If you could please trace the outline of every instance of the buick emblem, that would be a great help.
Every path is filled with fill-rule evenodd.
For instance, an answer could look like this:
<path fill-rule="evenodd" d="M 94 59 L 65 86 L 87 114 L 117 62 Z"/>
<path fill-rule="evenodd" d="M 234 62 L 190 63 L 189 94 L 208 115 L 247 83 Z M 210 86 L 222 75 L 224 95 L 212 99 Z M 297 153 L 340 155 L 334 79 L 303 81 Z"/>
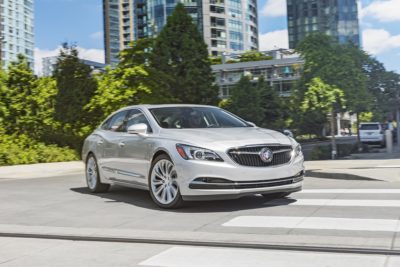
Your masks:
<path fill-rule="evenodd" d="M 260 152 L 260 154 L 259 154 L 262 161 L 268 163 L 272 162 L 273 158 L 273 154 L 272 150 L 271 150 L 268 148 L 263 148 Z"/>

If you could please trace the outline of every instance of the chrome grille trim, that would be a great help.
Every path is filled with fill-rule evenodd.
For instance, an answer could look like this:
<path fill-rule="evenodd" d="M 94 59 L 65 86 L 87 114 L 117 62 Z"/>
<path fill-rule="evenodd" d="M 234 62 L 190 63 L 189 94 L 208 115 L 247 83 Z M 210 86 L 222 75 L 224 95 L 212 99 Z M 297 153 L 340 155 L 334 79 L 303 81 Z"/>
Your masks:
<path fill-rule="evenodd" d="M 255 145 L 239 147 L 228 149 L 227 153 L 232 160 L 236 163 L 243 166 L 256 167 L 269 167 L 278 166 L 290 163 L 292 156 L 293 149 L 291 145 L 271 144 L 267 144 L 263 145 Z M 260 157 L 260 153 L 263 148 L 267 148 L 272 150 L 274 156 L 272 162 L 266 162 L 262 161 Z"/>

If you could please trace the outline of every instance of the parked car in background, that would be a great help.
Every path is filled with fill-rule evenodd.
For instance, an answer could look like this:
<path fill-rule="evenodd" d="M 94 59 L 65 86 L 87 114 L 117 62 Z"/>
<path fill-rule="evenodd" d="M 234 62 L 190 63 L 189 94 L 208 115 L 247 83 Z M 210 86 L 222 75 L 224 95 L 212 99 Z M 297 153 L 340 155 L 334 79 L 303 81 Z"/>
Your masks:
<path fill-rule="evenodd" d="M 385 146 L 385 136 L 384 127 L 378 122 L 370 122 L 368 123 L 361 123 L 359 126 L 360 141 L 363 143 L 368 144 L 375 144 L 379 145 L 383 147 Z"/>
<path fill-rule="evenodd" d="M 175 208 L 181 205 L 184 200 L 197 200 L 230 199 L 248 195 L 260 194 L 268 198 L 284 197 L 301 189 L 304 172 L 303 157 L 300 145 L 293 139 L 275 131 L 260 128 L 222 109 L 210 106 L 188 105 L 141 105 L 123 108 L 110 116 L 84 142 L 82 157 L 86 165 L 86 180 L 88 188 L 93 192 L 106 192 L 112 184 L 148 190 L 153 201 L 162 208 Z"/>

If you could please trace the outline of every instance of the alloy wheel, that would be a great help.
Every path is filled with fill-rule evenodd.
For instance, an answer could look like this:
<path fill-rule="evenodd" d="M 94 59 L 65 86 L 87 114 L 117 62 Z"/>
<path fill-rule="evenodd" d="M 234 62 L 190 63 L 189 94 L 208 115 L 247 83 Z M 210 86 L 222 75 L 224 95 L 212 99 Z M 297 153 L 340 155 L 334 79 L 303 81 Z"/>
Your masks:
<path fill-rule="evenodd" d="M 91 155 L 87 162 L 86 173 L 87 184 L 89 188 L 93 190 L 96 186 L 98 178 L 97 164 L 95 158 L 92 156 Z"/>
<path fill-rule="evenodd" d="M 177 180 L 176 182 L 177 177 L 177 173 L 174 166 L 172 162 L 166 159 L 161 159 L 154 165 L 151 174 L 151 188 L 153 195 L 156 200 L 162 204 L 166 205 L 170 204 L 177 198 L 179 190 Z"/>

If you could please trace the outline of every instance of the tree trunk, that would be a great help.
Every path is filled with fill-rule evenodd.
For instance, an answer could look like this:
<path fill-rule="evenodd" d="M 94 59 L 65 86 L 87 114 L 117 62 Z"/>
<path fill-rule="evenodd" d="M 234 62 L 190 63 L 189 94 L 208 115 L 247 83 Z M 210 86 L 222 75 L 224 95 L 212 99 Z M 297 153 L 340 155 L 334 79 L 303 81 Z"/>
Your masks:
<path fill-rule="evenodd" d="M 359 124 L 359 114 L 357 111 L 356 116 L 356 122 L 357 138 L 357 146 L 359 151 L 361 151 L 362 148 L 360 139 Z"/>
<path fill-rule="evenodd" d="M 330 119 L 331 127 L 331 137 L 332 155 L 332 160 L 336 159 L 337 153 L 336 139 L 335 134 L 335 129 L 334 131 L 335 125 L 335 113 L 332 109 L 331 116 L 331 121 Z"/>

